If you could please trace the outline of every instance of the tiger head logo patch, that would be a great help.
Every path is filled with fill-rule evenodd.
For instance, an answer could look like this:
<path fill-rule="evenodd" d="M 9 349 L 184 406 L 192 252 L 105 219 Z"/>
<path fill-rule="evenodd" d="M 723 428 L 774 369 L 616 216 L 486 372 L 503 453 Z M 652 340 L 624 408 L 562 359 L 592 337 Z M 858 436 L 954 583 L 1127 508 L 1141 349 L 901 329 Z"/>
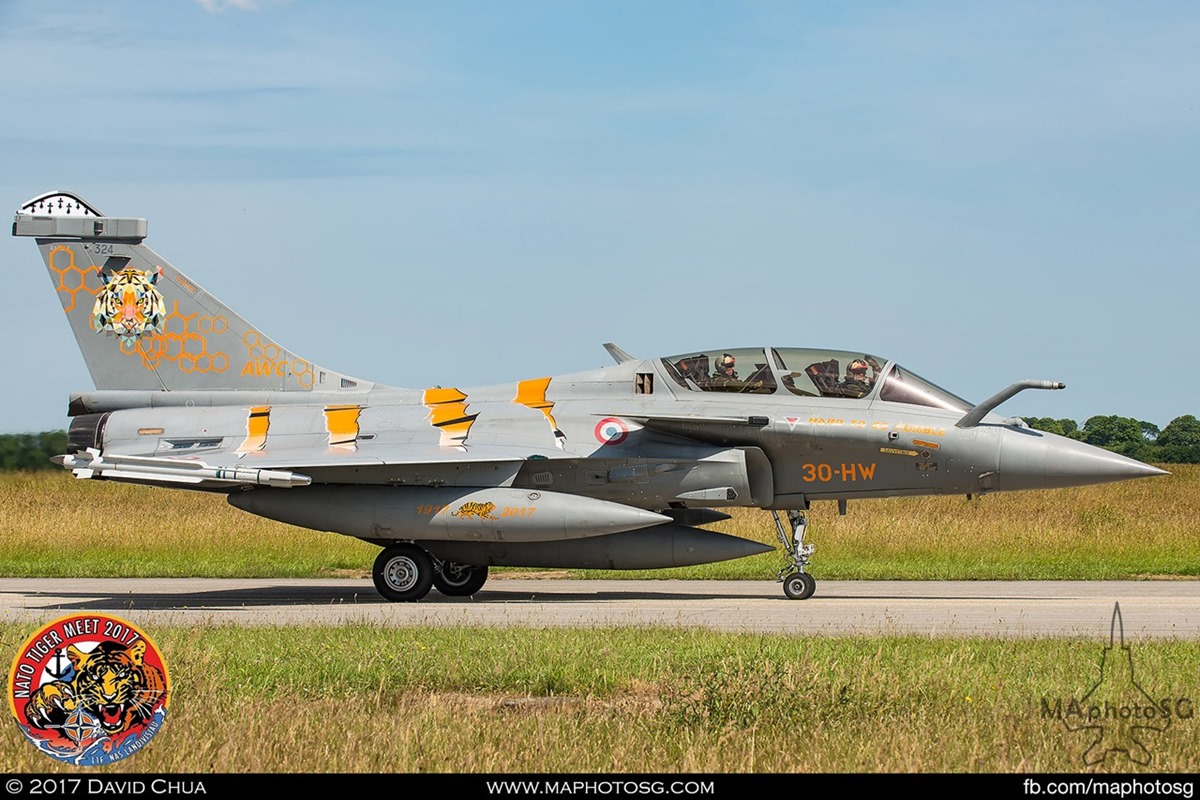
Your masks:
<path fill-rule="evenodd" d="M 166 662 L 154 643 L 139 628 L 114 616 L 88 613 L 61 618 L 40 628 L 18 651 L 9 676 L 9 707 L 26 738 L 41 752 L 62 762 L 84 766 L 106 765 L 137 752 L 159 731 L 166 717 L 170 694 Z"/>
<path fill-rule="evenodd" d="M 133 345 L 140 336 L 149 333 L 163 333 L 165 316 L 165 300 L 155 286 L 161 274 L 161 269 L 141 271 L 130 267 L 114 273 L 99 272 L 104 286 L 96 299 L 92 314 L 93 327 L 98 332 L 110 332 L 119 337 L 124 345 Z"/>

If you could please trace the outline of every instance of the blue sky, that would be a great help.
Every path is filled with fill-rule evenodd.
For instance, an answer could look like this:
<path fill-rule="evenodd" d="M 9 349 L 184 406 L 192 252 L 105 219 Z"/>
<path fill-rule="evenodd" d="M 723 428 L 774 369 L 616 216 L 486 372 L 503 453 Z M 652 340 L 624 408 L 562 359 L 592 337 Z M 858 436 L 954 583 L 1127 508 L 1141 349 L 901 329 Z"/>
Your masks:
<path fill-rule="evenodd" d="M 888 357 L 975 402 L 1024 377 L 1062 380 L 1067 391 L 1025 393 L 1001 408 L 1004 413 L 1075 418 L 1117 413 L 1164 425 L 1179 414 L 1198 414 L 1200 199 L 1200 8 L 1193 3 L 477 2 L 69 2 L 10 0 L 0 5 L 0 194 L 11 206 L 49 189 L 71 189 L 108 214 L 150 219 L 150 246 L 284 344 L 323 365 L 397 386 L 479 385 L 609 364 L 604 340 L 643 356 L 760 344 L 858 349 Z M 0 431 L 63 428 L 67 395 L 91 384 L 32 242 L 3 236 L 0 259 L 7 285 Z"/>

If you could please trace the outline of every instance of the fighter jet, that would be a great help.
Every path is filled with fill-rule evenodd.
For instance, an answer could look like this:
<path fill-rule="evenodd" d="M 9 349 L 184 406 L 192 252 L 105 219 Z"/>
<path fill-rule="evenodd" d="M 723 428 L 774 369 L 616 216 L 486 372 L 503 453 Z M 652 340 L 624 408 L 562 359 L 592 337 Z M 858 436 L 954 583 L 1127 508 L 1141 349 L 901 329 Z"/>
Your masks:
<path fill-rule="evenodd" d="M 805 513 L 813 501 L 836 501 L 844 514 L 849 500 L 912 495 L 982 495 L 990 492 L 1077 486 L 1166 474 L 1160 469 L 996 415 L 993 409 L 1023 389 L 1062 389 L 1060 382 L 1021 380 L 977 405 L 963 400 L 888 358 L 858 351 L 786 346 L 720 347 L 641 359 L 607 343 L 614 365 L 561 376 L 526 375 L 510 383 L 480 387 L 399 388 L 372 382 L 317 365 L 284 347 L 146 246 L 146 219 L 107 216 L 73 193 L 55 190 L 21 204 L 12 234 L 35 239 L 96 387 L 69 397 L 69 452 L 54 459 L 76 476 L 224 493 L 238 509 L 307 528 L 349 535 L 383 547 L 371 571 L 378 592 L 390 601 L 420 601 L 431 589 L 462 598 L 481 590 L 491 566 L 638 569 L 686 566 L 754 555 L 774 548 L 702 527 L 728 518 L 727 508 L 757 508 L 770 512 L 785 561 L 777 576 L 788 599 L 805 599 L 815 591 Z"/>

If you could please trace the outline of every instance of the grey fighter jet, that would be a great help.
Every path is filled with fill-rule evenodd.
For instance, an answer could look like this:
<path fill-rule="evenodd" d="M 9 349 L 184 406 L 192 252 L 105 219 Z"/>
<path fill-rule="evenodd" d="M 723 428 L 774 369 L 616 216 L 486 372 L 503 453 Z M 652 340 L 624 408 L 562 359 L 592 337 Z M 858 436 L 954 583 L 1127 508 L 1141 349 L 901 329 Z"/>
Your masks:
<path fill-rule="evenodd" d="M 378 592 L 391 601 L 419 601 L 433 587 L 448 596 L 470 596 L 483 586 L 490 566 L 638 569 L 693 565 L 753 555 L 773 548 L 702 527 L 729 517 L 722 509 L 753 506 L 770 512 L 786 561 L 778 577 L 788 598 L 803 599 L 814 593 L 804 511 L 816 500 L 838 501 L 909 495 L 965 494 L 1075 486 L 1166 474 L 1160 469 L 991 413 L 1021 389 L 1063 389 L 1050 381 L 1020 381 L 979 404 L 967 402 L 884 357 L 856 351 L 772 346 L 715 348 L 644 360 L 606 344 L 615 365 L 562 376 L 530 377 L 495 386 L 407 389 L 377 384 L 317 365 L 280 345 L 143 244 L 147 220 L 107 216 L 74 194 L 56 190 L 22 204 L 12 234 L 35 239 L 97 389 L 70 397 L 69 452 L 55 459 L 77 476 L 225 493 L 237 509 L 308 528 L 344 534 L 383 546 L 372 572 Z"/>

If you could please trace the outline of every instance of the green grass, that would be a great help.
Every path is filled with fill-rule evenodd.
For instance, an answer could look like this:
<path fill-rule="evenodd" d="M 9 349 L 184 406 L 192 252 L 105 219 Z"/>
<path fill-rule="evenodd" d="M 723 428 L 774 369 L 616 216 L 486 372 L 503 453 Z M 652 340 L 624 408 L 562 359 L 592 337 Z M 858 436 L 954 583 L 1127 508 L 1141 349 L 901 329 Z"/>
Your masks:
<path fill-rule="evenodd" d="M 730 634 L 665 629 L 531 630 L 389 628 L 357 625 L 334 628 L 161 627 L 148 631 L 168 660 L 174 694 L 164 730 L 141 753 L 101 771 L 432 771 L 562 772 L 705 771 L 1080 771 L 1088 737 L 1040 714 L 1041 698 L 1082 697 L 1098 676 L 1100 641 L 818 637 Z M 1138 681 L 1157 697 L 1198 697 L 1195 643 L 1153 642 L 1134 645 Z M 1176 720 L 1150 743 L 1154 771 L 1194 772 L 1200 768 L 1194 720 Z M 30 748 L 11 724 L 0 736 L 10 772 L 68 770 Z M 33 626 L 2 623 L 0 653 L 14 653 Z M 1114 771 L 1142 769 L 1114 752 L 1103 766 Z"/>
<path fill-rule="evenodd" d="M 820 579 L 1061 579 L 1194 578 L 1200 576 L 1200 532 L 1194 510 L 1200 507 L 1200 465 L 1171 465 L 1171 476 L 1077 489 L 999 494 L 968 501 L 962 497 L 905 498 L 851 502 L 849 516 L 838 517 L 834 503 L 817 503 L 810 513 L 810 534 L 817 547 L 812 573 Z M 302 529 L 250 516 L 228 506 L 220 495 L 76 480 L 58 473 L 9 473 L 0 475 L 0 574 L 7 576 L 94 576 L 314 577 L 367 574 L 378 548 L 346 537 Z M 684 569 L 637 572 L 577 572 L 586 577 L 772 579 L 783 561 L 779 553 Z M 733 519 L 712 528 L 774 544 L 773 526 L 766 512 L 736 510 Z"/>

